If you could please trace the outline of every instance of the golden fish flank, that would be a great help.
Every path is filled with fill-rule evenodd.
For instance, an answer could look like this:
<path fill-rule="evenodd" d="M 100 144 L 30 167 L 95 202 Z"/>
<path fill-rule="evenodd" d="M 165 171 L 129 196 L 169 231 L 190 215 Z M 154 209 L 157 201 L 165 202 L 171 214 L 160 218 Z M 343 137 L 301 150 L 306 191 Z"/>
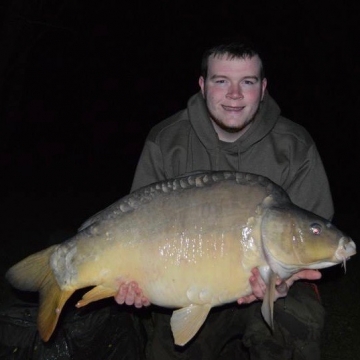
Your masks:
<path fill-rule="evenodd" d="M 235 301 L 251 292 L 248 280 L 252 267 L 258 267 L 269 287 L 261 309 L 265 320 L 271 327 L 273 306 L 272 289 L 276 275 L 284 279 L 303 268 L 319 269 L 341 263 L 357 252 L 354 242 L 326 220 L 295 206 L 283 190 L 266 178 L 257 175 L 232 172 L 208 172 L 160 182 L 141 189 L 121 199 L 85 222 L 74 237 L 59 245 L 54 246 L 29 256 L 8 270 L 6 277 L 18 289 L 41 292 L 38 319 L 38 329 L 43 340 L 47 341 L 55 329 L 61 310 L 68 299 L 77 289 L 94 286 L 78 303 L 79 307 L 103 298 L 114 296 L 118 289 L 118 281 L 136 281 L 153 304 L 176 309 L 173 313 L 171 323 L 175 344 L 184 345 L 197 333 L 212 307 Z"/>

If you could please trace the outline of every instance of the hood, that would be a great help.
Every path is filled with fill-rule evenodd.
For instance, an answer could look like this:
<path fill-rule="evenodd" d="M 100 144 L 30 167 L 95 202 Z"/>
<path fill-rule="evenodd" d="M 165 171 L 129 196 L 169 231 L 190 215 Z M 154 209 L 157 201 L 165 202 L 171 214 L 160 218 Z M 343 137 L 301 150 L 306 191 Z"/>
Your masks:
<path fill-rule="evenodd" d="M 188 115 L 193 128 L 197 136 L 208 151 L 219 150 L 238 154 L 245 151 L 264 137 L 270 132 L 275 125 L 280 114 L 280 109 L 276 102 L 272 98 L 267 91 L 266 91 L 258 112 L 250 128 L 237 141 L 230 143 L 220 141 L 213 127 L 201 92 L 197 93 L 189 99 L 188 106 Z"/>

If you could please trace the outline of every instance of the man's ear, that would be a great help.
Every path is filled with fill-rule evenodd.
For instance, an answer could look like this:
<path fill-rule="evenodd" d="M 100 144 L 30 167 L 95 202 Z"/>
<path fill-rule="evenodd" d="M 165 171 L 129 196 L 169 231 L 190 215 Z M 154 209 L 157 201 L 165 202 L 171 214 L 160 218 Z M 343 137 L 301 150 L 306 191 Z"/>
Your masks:
<path fill-rule="evenodd" d="M 265 93 L 265 92 L 267 85 L 267 80 L 268 79 L 264 78 L 262 80 L 262 88 L 261 101 L 263 100 Z"/>
<path fill-rule="evenodd" d="M 200 75 L 199 80 L 198 82 L 203 96 L 204 98 L 205 94 L 204 96 L 205 93 L 205 89 L 204 91 L 205 84 L 205 80 L 202 75 L 201 77 Z"/>

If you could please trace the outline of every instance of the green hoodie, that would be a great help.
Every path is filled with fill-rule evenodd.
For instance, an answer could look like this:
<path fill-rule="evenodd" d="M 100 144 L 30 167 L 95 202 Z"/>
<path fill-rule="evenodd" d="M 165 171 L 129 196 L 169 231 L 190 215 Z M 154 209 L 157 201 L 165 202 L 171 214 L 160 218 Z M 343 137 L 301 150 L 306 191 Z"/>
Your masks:
<path fill-rule="evenodd" d="M 144 147 L 137 166 L 132 186 L 132 191 L 154 182 L 186 174 L 194 171 L 209 170 L 230 170 L 260 174 L 267 177 L 284 188 L 296 205 L 329 219 L 333 217 L 333 204 L 327 177 L 319 154 L 313 140 L 307 131 L 301 126 L 281 116 L 279 107 L 267 92 L 256 116 L 250 128 L 237 140 L 231 143 L 220 141 L 210 120 L 206 106 L 200 91 L 189 99 L 187 108 L 154 126 L 147 137 Z"/>

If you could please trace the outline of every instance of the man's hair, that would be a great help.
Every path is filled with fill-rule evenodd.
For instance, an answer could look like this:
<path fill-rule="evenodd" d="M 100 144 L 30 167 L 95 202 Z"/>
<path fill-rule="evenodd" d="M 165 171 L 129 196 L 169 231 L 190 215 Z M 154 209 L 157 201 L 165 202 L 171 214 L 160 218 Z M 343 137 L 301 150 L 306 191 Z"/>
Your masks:
<path fill-rule="evenodd" d="M 215 57 L 221 57 L 225 55 L 229 60 L 236 59 L 249 59 L 255 56 L 259 57 L 261 62 L 260 75 L 261 79 L 265 78 L 265 74 L 263 66 L 263 62 L 260 55 L 259 51 L 253 43 L 248 39 L 244 38 L 240 40 L 236 39 L 236 40 L 233 39 L 221 42 L 214 45 L 207 49 L 203 54 L 201 64 L 201 75 L 205 80 L 207 76 L 209 58 L 212 56 Z"/>

